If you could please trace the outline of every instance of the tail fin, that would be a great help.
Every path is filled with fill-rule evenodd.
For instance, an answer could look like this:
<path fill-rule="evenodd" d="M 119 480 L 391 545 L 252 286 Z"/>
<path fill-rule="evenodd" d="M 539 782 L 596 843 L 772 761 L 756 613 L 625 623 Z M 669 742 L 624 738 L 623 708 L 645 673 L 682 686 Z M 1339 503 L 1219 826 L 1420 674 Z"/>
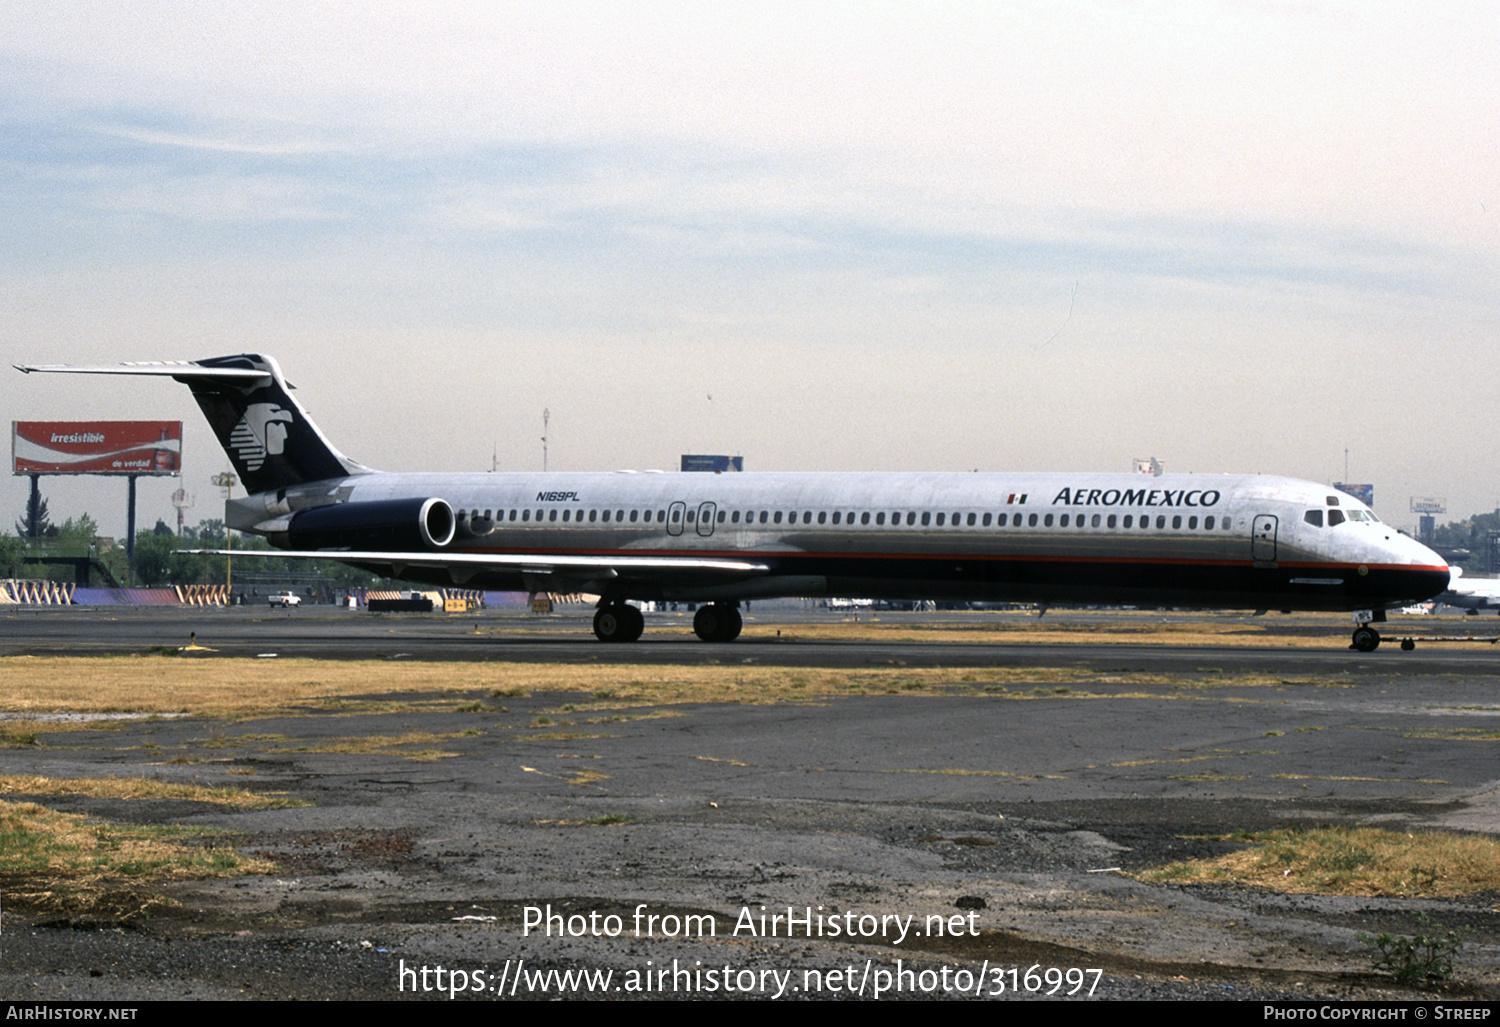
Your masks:
<path fill-rule="evenodd" d="M 24 371 L 168 376 L 188 386 L 249 493 L 363 473 L 368 470 L 343 455 L 329 443 L 293 397 L 277 363 L 270 357 L 248 354 L 174 363 L 134 363 L 106 366 L 36 365 L 17 367 Z"/>

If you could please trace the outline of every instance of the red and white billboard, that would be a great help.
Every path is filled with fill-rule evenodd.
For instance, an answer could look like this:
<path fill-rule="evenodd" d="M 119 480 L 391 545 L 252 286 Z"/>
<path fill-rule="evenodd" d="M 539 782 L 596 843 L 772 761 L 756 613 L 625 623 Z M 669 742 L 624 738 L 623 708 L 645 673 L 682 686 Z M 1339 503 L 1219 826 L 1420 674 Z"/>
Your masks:
<path fill-rule="evenodd" d="M 13 471 L 14 475 L 53 474 L 178 475 L 181 468 L 182 422 L 95 421 L 91 422 L 13 422 Z"/>

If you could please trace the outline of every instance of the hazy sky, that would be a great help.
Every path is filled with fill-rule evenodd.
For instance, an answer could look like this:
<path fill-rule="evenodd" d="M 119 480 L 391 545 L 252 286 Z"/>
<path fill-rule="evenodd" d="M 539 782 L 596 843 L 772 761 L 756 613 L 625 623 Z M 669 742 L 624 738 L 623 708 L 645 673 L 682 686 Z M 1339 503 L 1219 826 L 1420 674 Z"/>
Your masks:
<path fill-rule="evenodd" d="M 388 470 L 540 469 L 543 409 L 549 409 L 551 469 L 675 468 L 680 452 L 742 453 L 750 470 L 1129 470 L 1131 458 L 1155 455 L 1172 471 L 1263 472 L 1337 481 L 1374 482 L 1379 513 L 1407 525 L 1410 495 L 1446 495 L 1451 519 L 1500 506 L 1494 400 L 1500 369 L 1500 19 L 1491 3 L 1372 4 L 1367 2 L 723 3 L 105 3 L 10 0 L 0 32 L 0 333 L 6 362 L 111 362 L 263 352 L 276 356 L 324 431 L 354 459 Z M 184 388 L 159 380 L 42 378 L 5 371 L 0 380 L 5 419 L 179 418 L 187 422 L 185 487 L 198 496 L 189 521 L 222 514 L 207 478 L 227 465 Z M 107 534 L 124 532 L 124 482 L 43 479 L 54 521 L 91 509 Z M 142 482 L 140 523 L 172 518 L 170 482 Z M 3 476 L 0 526 L 22 515 L 27 479 Z"/>

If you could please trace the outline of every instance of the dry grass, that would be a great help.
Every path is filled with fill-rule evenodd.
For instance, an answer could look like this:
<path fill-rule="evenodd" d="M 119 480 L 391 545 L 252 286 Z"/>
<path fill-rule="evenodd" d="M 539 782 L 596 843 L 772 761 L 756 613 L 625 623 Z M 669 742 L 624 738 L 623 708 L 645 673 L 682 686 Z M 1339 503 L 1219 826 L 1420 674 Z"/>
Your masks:
<path fill-rule="evenodd" d="M 1223 674 L 1210 667 L 1183 676 L 1128 670 L 1094 672 L 1072 668 L 885 668 L 865 670 L 732 666 L 581 666 L 550 664 L 467 664 L 407 662 L 220 659 L 190 660 L 155 657 L 67 658 L 10 657 L 0 660 L 0 674 L 9 682 L 2 711 L 21 715 L 51 713 L 170 713 L 235 720 L 255 716 L 308 713 L 473 712 L 476 689 L 498 697 L 565 692 L 583 697 L 568 712 L 582 714 L 625 707 L 693 702 L 764 703 L 819 700 L 842 695 L 897 694 L 979 694 L 1011 699 L 1096 697 L 1086 685 L 1173 686 L 1186 691 L 1312 686 L 1315 682 L 1260 675 Z M 38 744 L 40 723 L 28 720 L 8 724 L 10 745 Z M 46 724 L 49 730 L 99 730 L 100 723 Z M 392 692 L 410 697 L 392 701 Z"/>
<path fill-rule="evenodd" d="M 224 834 L 175 826 L 134 827 L 99 823 L 78 815 L 60 813 L 33 803 L 0 802 L 0 873 L 6 905 L 39 912 L 124 919 L 148 912 L 166 902 L 143 889 L 173 879 L 233 876 L 271 871 L 274 867 L 266 861 L 245 858 L 236 853 Z"/>
<path fill-rule="evenodd" d="M 1323 828 L 1312 830 L 1284 830 L 1234 835 L 1224 839 L 1249 843 L 1246 849 L 1208 860 L 1174 864 L 1140 875 L 1147 882 L 1234 884 L 1288 893 L 1314 893 L 1352 896 L 1425 897 L 1450 896 L 1500 888 L 1500 842 L 1480 836 L 1435 832 L 1406 833 L 1364 828 Z"/>
<path fill-rule="evenodd" d="M 113 777 L 74 779 L 60 779 L 31 775 L 0 775 L 0 794 L 19 795 L 78 795 L 135 800 L 140 799 L 162 799 L 201 802 L 250 809 L 273 809 L 306 806 L 310 804 L 281 793 L 258 793 L 236 788 L 211 788 L 190 784 L 166 782 L 136 777 Z"/>
<path fill-rule="evenodd" d="M 743 633 L 748 638 L 802 641 L 919 642 L 1021 645 L 1040 644 L 1150 644 L 1170 646 L 1344 648 L 1353 627 L 1349 615 L 1306 613 L 1253 616 L 1240 612 L 1175 614 L 1158 611 L 1111 611 L 1095 619 L 1075 620 L 1065 613 L 1044 617 L 977 611 L 937 615 L 942 618 L 913 623 L 904 615 L 862 613 L 857 617 L 823 623 L 780 624 L 748 618 Z M 1472 622 L 1458 626 L 1453 618 L 1410 617 L 1394 619 L 1381 627 L 1381 635 L 1394 638 L 1422 634 L 1467 634 L 1478 629 Z M 657 629 L 660 633 L 683 633 L 687 628 Z"/>

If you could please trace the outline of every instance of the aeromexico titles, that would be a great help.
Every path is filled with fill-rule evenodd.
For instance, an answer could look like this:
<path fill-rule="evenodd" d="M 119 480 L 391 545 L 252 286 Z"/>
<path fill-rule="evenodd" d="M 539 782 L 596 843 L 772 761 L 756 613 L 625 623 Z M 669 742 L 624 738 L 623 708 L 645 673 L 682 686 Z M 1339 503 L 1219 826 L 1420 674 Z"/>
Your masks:
<path fill-rule="evenodd" d="M 226 503 L 226 524 L 265 537 L 286 556 L 333 559 L 395 578 L 437 586 L 598 594 L 594 633 L 607 642 L 638 639 L 644 620 L 631 599 L 701 602 L 693 627 L 705 641 L 731 641 L 741 632 L 740 601 L 781 596 L 1139 605 L 1355 612 L 1354 647 L 1368 651 L 1380 643 L 1369 622 L 1384 610 L 1430 598 L 1449 586 L 1449 569 L 1437 554 L 1380 522 L 1364 503 L 1321 484 L 1267 476 L 923 473 L 381 473 L 355 463 L 332 446 L 297 404 L 275 360 L 256 354 L 182 362 L 100 366 L 33 365 L 20 370 L 166 376 L 188 385 L 250 494 Z"/>

